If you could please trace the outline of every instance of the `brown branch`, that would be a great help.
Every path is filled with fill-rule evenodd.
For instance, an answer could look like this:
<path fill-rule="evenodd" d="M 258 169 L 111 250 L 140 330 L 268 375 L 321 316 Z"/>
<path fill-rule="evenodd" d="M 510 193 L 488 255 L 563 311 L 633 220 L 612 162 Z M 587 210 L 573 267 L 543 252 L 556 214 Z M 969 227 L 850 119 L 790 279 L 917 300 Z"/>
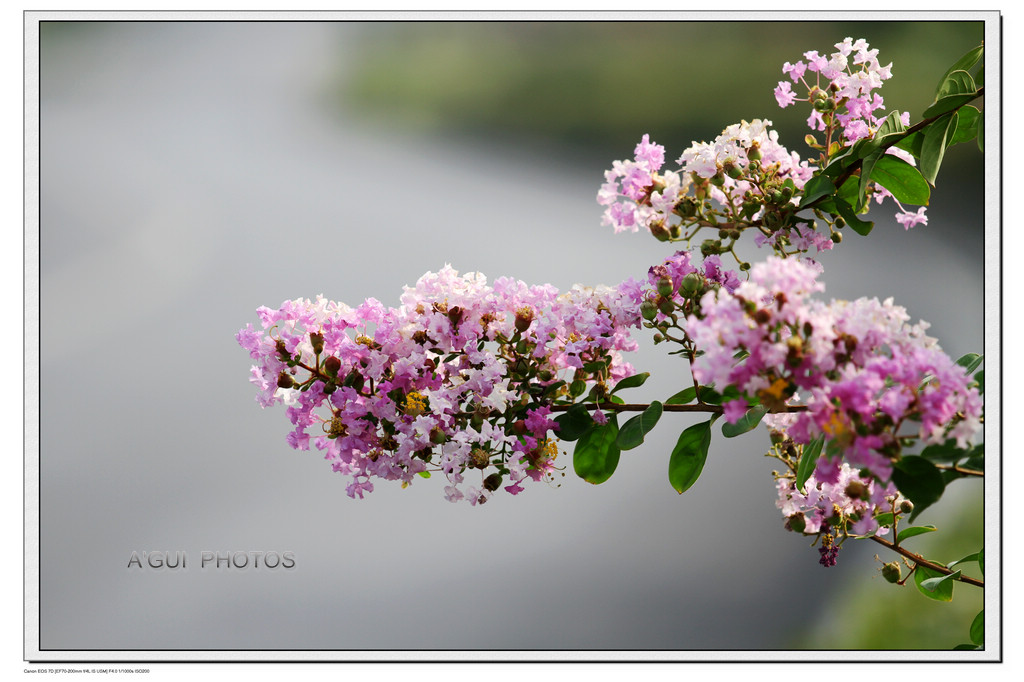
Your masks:
<path fill-rule="evenodd" d="M 922 557 L 877 536 L 871 536 L 870 539 L 894 551 L 919 565 L 924 566 L 932 570 L 945 575 L 952 575 L 954 571 L 940 565 L 927 560 Z M 966 576 L 962 574 L 956 580 L 979 587 L 984 588 L 984 582 L 980 580 Z"/>

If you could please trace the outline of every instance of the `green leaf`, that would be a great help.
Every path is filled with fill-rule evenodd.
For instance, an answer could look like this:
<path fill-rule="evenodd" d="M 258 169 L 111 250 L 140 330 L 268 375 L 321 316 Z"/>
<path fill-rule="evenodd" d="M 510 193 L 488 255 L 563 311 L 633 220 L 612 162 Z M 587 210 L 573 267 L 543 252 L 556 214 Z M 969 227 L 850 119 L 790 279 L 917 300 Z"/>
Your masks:
<path fill-rule="evenodd" d="M 581 404 L 576 404 L 571 407 L 564 413 L 553 420 L 560 425 L 556 434 L 559 439 L 565 441 L 574 441 L 578 439 L 596 425 L 588 410 Z"/>
<path fill-rule="evenodd" d="M 931 599 L 947 602 L 952 601 L 953 585 L 961 573 L 959 570 L 947 576 L 921 564 L 917 564 L 914 574 L 915 582 L 920 592 Z"/>
<path fill-rule="evenodd" d="M 984 645 L 984 608 L 977 614 L 970 627 L 970 638 L 973 643 L 979 646 Z"/>
<path fill-rule="evenodd" d="M 937 117 L 943 114 L 956 110 L 976 98 L 974 93 L 968 94 L 959 94 L 947 96 L 940 99 L 926 109 L 923 113 L 923 118 L 927 119 Z"/>
<path fill-rule="evenodd" d="M 956 71 L 968 71 L 976 65 L 981 59 L 984 53 L 984 45 L 979 45 L 969 51 L 959 59 L 946 71 L 936 87 L 936 99 L 938 99 L 942 90 L 943 86 L 952 73 Z"/>
<path fill-rule="evenodd" d="M 968 456 L 968 450 L 958 447 L 955 439 L 948 439 L 945 443 L 928 446 L 921 451 L 920 456 L 924 457 L 932 461 L 947 463 L 950 462 L 956 462 Z"/>
<path fill-rule="evenodd" d="M 957 127 L 958 116 L 954 111 L 939 118 L 924 129 L 924 140 L 922 145 L 921 162 L 921 173 L 926 180 L 934 186 L 936 178 L 944 156 L 945 151 L 948 145 L 947 139 L 951 138 Z"/>
<path fill-rule="evenodd" d="M 431 477 L 431 473 L 428 471 L 421 471 L 416 474 L 423 478 L 428 479 Z"/>
<path fill-rule="evenodd" d="M 955 651 L 969 650 L 973 651 L 978 650 L 982 647 L 971 644 L 960 644 L 953 647 L 952 650 Z"/>
<path fill-rule="evenodd" d="M 835 202 L 838 212 L 846 221 L 854 231 L 863 236 L 868 235 L 874 227 L 873 222 L 860 220 L 855 213 L 849 203 L 837 198 Z"/>
<path fill-rule="evenodd" d="M 915 527 L 913 526 L 902 529 L 899 533 L 896 539 L 896 544 L 898 545 L 904 540 L 910 537 L 936 531 L 937 529 L 933 526 L 927 525 L 929 526 L 923 526 Z"/>
<path fill-rule="evenodd" d="M 984 563 L 984 548 L 979 551 L 978 556 L 979 567 L 983 576 L 985 572 Z"/>
<path fill-rule="evenodd" d="M 662 403 L 658 401 L 653 401 L 642 413 L 631 418 L 623 425 L 618 434 L 616 444 L 622 450 L 630 450 L 643 443 L 646 435 L 654 428 L 662 415 L 663 409 Z"/>
<path fill-rule="evenodd" d="M 860 205 L 865 202 L 867 189 L 870 183 L 870 177 L 874 166 L 881 157 L 885 155 L 884 151 L 875 148 L 871 153 L 862 160 L 860 178 L 858 188 L 858 200 L 856 205 Z"/>
<path fill-rule="evenodd" d="M 596 485 L 608 480 L 614 472 L 619 461 L 620 450 L 616 444 L 618 433 L 617 416 L 613 414 L 606 424 L 593 428 L 582 435 L 577 442 L 574 450 L 573 461 L 574 470 L 577 475 L 588 482 Z"/>
<path fill-rule="evenodd" d="M 903 138 L 893 146 L 911 153 L 916 158 L 920 158 L 922 145 L 924 137 L 921 131 L 916 131 Z"/>
<path fill-rule="evenodd" d="M 976 108 L 972 106 L 965 106 L 957 111 L 957 125 L 955 130 L 947 141 L 947 146 L 960 143 L 967 142 L 976 137 L 978 130 L 978 123 L 980 116 L 980 111 Z"/>
<path fill-rule="evenodd" d="M 927 182 L 919 170 L 902 159 L 890 154 L 884 154 L 875 164 L 871 171 L 871 179 L 884 187 L 900 202 L 918 205 L 927 205 L 930 197 L 930 190 Z"/>
<path fill-rule="evenodd" d="M 949 71 L 940 85 L 935 99 L 938 101 L 951 96 L 973 94 L 976 92 L 977 88 L 972 77 L 968 71 L 961 69 Z"/>
<path fill-rule="evenodd" d="M 727 422 L 723 423 L 722 428 L 722 432 L 725 437 L 730 438 L 749 432 L 759 424 L 768 410 L 761 404 L 750 409 L 734 424 Z"/>
<path fill-rule="evenodd" d="M 625 378 L 618 382 L 612 390 L 611 394 L 623 389 L 638 387 L 644 384 L 649 377 L 651 373 L 646 372 L 634 375 Z"/>
<path fill-rule="evenodd" d="M 979 151 L 984 152 L 984 117 L 980 117 L 978 123 L 977 142 Z"/>
<path fill-rule="evenodd" d="M 962 563 L 967 563 L 974 562 L 979 560 L 980 553 L 975 553 L 971 554 L 954 561 L 946 565 L 946 569 L 947 568 L 951 569 L 952 567 Z"/>
<path fill-rule="evenodd" d="M 876 514 L 874 518 L 880 526 L 892 527 L 894 523 L 894 514 L 891 512 Z"/>
<path fill-rule="evenodd" d="M 696 399 L 696 388 L 691 386 L 675 394 L 665 401 L 664 405 L 688 404 Z"/>
<path fill-rule="evenodd" d="M 956 362 L 956 364 L 965 368 L 966 373 L 971 374 L 980 367 L 984 360 L 984 356 L 974 353 L 968 353 L 959 358 Z"/>
<path fill-rule="evenodd" d="M 574 380 L 569 387 L 569 394 L 574 398 L 578 397 L 584 393 L 586 389 L 586 382 L 582 380 Z"/>
<path fill-rule="evenodd" d="M 803 189 L 803 195 L 799 204 L 800 209 L 804 208 L 811 203 L 820 198 L 831 194 L 835 192 L 836 188 L 831 179 L 823 174 L 816 174 L 805 185 Z"/>
<path fill-rule="evenodd" d="M 984 394 L 984 370 L 978 372 L 973 376 L 978 385 L 978 389 L 980 394 Z"/>
<path fill-rule="evenodd" d="M 824 434 L 816 438 L 804 446 L 802 455 L 798 465 L 796 484 L 798 490 L 803 493 L 806 482 L 815 469 L 816 462 L 820 455 L 824 442 Z"/>
<path fill-rule="evenodd" d="M 708 421 L 691 426 L 682 432 L 670 456 L 669 469 L 669 481 L 673 488 L 681 494 L 691 487 L 700 476 L 706 460 L 711 440 L 711 426 L 715 419 L 714 417 Z"/>
<path fill-rule="evenodd" d="M 905 456 L 895 463 L 892 475 L 892 480 L 902 494 L 908 498 L 914 505 L 914 510 L 910 517 L 911 522 L 926 508 L 938 500 L 944 492 L 945 482 L 940 471 L 928 460 L 922 456 Z"/>

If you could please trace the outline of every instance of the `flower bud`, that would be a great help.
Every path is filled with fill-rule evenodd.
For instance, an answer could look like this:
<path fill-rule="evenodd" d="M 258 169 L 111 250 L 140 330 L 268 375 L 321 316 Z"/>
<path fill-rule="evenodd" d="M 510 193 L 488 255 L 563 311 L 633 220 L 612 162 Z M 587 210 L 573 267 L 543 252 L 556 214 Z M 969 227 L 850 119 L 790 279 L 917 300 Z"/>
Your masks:
<path fill-rule="evenodd" d="M 649 229 L 652 235 L 658 240 L 663 242 L 667 241 L 672 237 L 668 229 L 666 229 L 662 221 L 656 221 L 649 224 Z"/>
<path fill-rule="evenodd" d="M 663 298 L 658 301 L 658 308 L 663 314 L 668 315 L 672 314 L 675 309 L 675 304 L 671 299 Z"/>
<path fill-rule="evenodd" d="M 752 265 L 748 262 L 742 262 L 738 266 L 741 271 L 746 271 L 750 270 L 751 266 Z"/>
<path fill-rule="evenodd" d="M 340 370 L 341 366 L 341 362 L 340 359 L 334 356 L 330 356 L 325 359 L 323 367 L 326 373 L 331 376 L 336 376 Z"/>
<path fill-rule="evenodd" d="M 718 234 L 719 238 L 724 240 L 725 239 L 729 238 L 730 234 L 730 230 L 723 228 L 721 228 Z"/>
<path fill-rule="evenodd" d="M 913 503 L 909 500 L 904 499 L 900 503 L 900 512 L 905 514 L 909 514 L 913 511 L 914 507 Z"/>
<path fill-rule="evenodd" d="M 719 171 L 709 180 L 714 186 L 720 187 L 725 184 L 725 176 L 723 172 Z"/>
<path fill-rule="evenodd" d="M 641 304 L 640 311 L 643 318 L 648 321 L 652 321 L 657 316 L 658 308 L 654 302 L 650 300 L 644 300 Z"/>
<path fill-rule="evenodd" d="M 685 297 L 691 297 L 700 289 L 701 283 L 700 277 L 695 273 L 689 273 L 682 280 L 680 289 Z"/>
<path fill-rule="evenodd" d="M 789 517 L 788 518 L 786 524 L 791 531 L 799 533 L 802 533 L 806 527 L 806 521 L 802 512 L 797 512 Z"/>
<path fill-rule="evenodd" d="M 287 361 L 292 359 L 284 341 L 279 339 L 275 342 L 275 350 L 279 355 L 281 359 Z"/>
<path fill-rule="evenodd" d="M 842 239 L 842 234 L 839 232 L 833 232 L 830 237 L 831 241 L 836 244 L 841 243 Z"/>
<path fill-rule="evenodd" d="M 487 491 L 494 492 L 499 488 L 502 482 L 502 476 L 497 473 L 492 473 L 484 479 L 483 486 Z"/>
<path fill-rule="evenodd" d="M 314 353 L 318 355 L 322 353 L 324 348 L 324 339 L 323 334 L 316 332 L 310 334 L 310 340 Z"/>
<path fill-rule="evenodd" d="M 281 388 L 291 388 L 296 384 L 293 378 L 287 371 L 282 371 L 279 375 L 277 381 L 277 386 Z"/>
<path fill-rule="evenodd" d="M 667 276 L 659 279 L 657 283 L 657 290 L 660 295 L 664 297 L 669 297 L 672 295 L 674 287 L 671 279 Z"/>
<path fill-rule="evenodd" d="M 867 491 L 867 486 L 862 481 L 854 479 L 848 483 L 844 491 L 845 495 L 852 499 L 859 499 L 863 498 Z"/>
<path fill-rule="evenodd" d="M 734 162 L 729 161 L 724 164 L 723 169 L 728 176 L 733 179 L 738 179 L 743 176 L 743 171 L 741 167 L 737 166 Z"/>
<path fill-rule="evenodd" d="M 514 325 L 516 330 L 521 333 L 526 332 L 533 320 L 533 310 L 525 306 L 516 311 L 516 313 Z"/>
<path fill-rule="evenodd" d="M 758 142 L 754 141 L 751 146 L 747 151 L 747 157 L 749 161 L 758 161 L 762 158 L 761 153 Z"/>
<path fill-rule="evenodd" d="M 901 569 L 899 564 L 896 561 L 884 564 L 881 570 L 883 578 L 890 583 L 895 583 L 899 581 L 901 577 Z"/>
<path fill-rule="evenodd" d="M 326 382 L 322 390 L 323 390 L 324 394 L 329 395 L 333 394 L 337 389 L 337 384 L 332 380 L 327 382 Z"/>

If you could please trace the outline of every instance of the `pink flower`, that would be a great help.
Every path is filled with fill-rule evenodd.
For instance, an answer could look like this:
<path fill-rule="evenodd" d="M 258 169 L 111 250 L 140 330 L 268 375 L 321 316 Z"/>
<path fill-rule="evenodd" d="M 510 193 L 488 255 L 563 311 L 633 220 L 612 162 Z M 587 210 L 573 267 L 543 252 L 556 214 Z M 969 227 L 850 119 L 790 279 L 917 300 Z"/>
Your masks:
<path fill-rule="evenodd" d="M 792 91 L 790 83 L 784 81 L 780 81 L 777 88 L 774 91 L 775 97 L 780 107 L 784 108 L 794 103 L 796 99 L 796 94 Z"/>
<path fill-rule="evenodd" d="M 908 211 L 906 211 L 896 216 L 896 221 L 905 227 L 906 231 L 919 224 L 927 225 L 927 216 L 925 215 L 926 207 L 921 206 L 916 213 Z"/>

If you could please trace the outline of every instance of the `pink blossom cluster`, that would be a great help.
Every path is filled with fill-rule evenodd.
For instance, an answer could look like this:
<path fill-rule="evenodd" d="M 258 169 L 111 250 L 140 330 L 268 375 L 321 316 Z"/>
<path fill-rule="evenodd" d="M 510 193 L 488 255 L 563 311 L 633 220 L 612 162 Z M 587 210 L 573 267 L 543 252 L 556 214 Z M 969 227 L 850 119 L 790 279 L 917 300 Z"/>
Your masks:
<path fill-rule="evenodd" d="M 770 410 L 781 409 L 798 391 L 807 410 L 786 416 L 780 425 L 796 443 L 805 444 L 821 434 L 834 443 L 853 467 L 866 468 L 882 480 L 888 480 L 899 447 L 897 432 L 902 439 L 916 423 L 916 436 L 930 444 L 954 438 L 962 448 L 979 432 L 983 402 L 969 375 L 925 335 L 926 323 L 910 325 L 904 308 L 869 298 L 826 303 L 810 298 L 825 287 L 817 279 L 820 267 L 794 259 L 771 258 L 752 267 L 750 279 L 732 290 L 708 291 L 700 301 L 699 313 L 686 318 L 686 332 L 703 352 L 693 367 L 696 380 L 723 387 L 734 384 L 744 398 L 725 403 L 725 417 L 733 423 L 757 400 Z M 818 467 L 819 482 L 838 473 Z"/>
<path fill-rule="evenodd" d="M 847 38 L 834 46 L 838 50 L 825 58 L 816 51 L 804 52 L 804 58 L 808 61 L 786 62 L 782 69 L 794 84 L 802 84 L 807 92 L 806 97 L 797 97 L 789 81 L 780 81 L 774 93 L 779 106 L 784 108 L 798 101 L 810 102 L 814 107 L 807 123 L 813 130 L 825 131 L 828 126 L 827 118 L 833 116 L 848 142 L 872 136 L 884 117 L 875 113 L 884 109 L 883 99 L 876 91 L 891 75 L 891 64 L 882 67 L 877 60 L 878 49 L 871 49 L 865 40 Z M 815 74 L 813 78 L 807 72 Z"/>
<path fill-rule="evenodd" d="M 805 61 L 786 62 L 782 69 L 792 82 L 802 84 L 807 93 L 806 97 L 797 97 L 789 81 L 780 81 L 774 92 L 779 106 L 784 108 L 798 101 L 809 102 L 813 107 L 806 124 L 813 130 L 826 132 L 826 147 L 833 134 L 833 130 L 841 130 L 843 139 L 849 144 L 861 139 L 873 137 L 884 118 L 884 99 L 876 92 L 891 75 L 891 63 L 883 67 L 877 60 L 878 49 L 869 49 L 868 43 L 862 39 L 854 41 L 849 37 L 834 45 L 838 51 L 826 58 L 813 51 L 804 52 Z M 928 224 L 924 206 L 913 212 L 906 209 L 883 187 L 875 184 L 874 197 L 879 204 L 886 198 L 892 198 L 901 209 L 895 219 L 907 230 L 918 224 Z M 890 147 L 886 151 L 916 166 L 912 155 L 895 147 Z M 904 126 L 909 125 L 909 112 L 903 112 L 899 118 Z M 807 72 L 817 74 L 811 79 Z"/>
<path fill-rule="evenodd" d="M 806 480 L 803 493 L 798 489 L 793 476 L 780 476 L 777 480 L 778 499 L 775 505 L 780 509 L 789 529 L 810 535 L 840 530 L 848 535 L 862 537 L 874 535 L 883 536 L 889 532 L 889 527 L 880 525 L 875 517 L 879 514 L 895 512 L 898 493 L 893 483 L 881 484 L 870 476 L 864 476 L 846 462 L 831 461 L 822 465 L 831 469 L 822 482 L 813 474 Z"/>
<path fill-rule="evenodd" d="M 355 308 L 322 298 L 285 301 L 279 309 L 258 308 L 261 330 L 249 324 L 235 336 L 255 361 L 250 373 L 262 407 L 283 403 L 294 428 L 286 439 L 295 450 L 321 449 L 334 470 L 352 478 L 347 494 L 357 498 L 373 490 L 373 478 L 411 483 L 415 477 L 441 472 L 449 481 L 444 494 L 451 501 L 484 502 L 500 487 L 516 495 L 526 480 L 544 480 L 555 470 L 557 424 L 550 417 L 555 402 L 572 402 L 568 386 L 580 383 L 587 387 L 633 374 L 619 353 L 636 348 L 629 329 L 638 325 L 639 286 L 631 280 L 617 289 L 576 287 L 562 295 L 551 285 L 533 286 L 503 277 L 490 284 L 477 272 L 461 276 L 448 265 L 438 273 L 427 273 L 401 296 L 401 307 L 390 309 L 371 297 Z M 467 480 L 473 469 L 480 472 L 478 481 Z"/>
<path fill-rule="evenodd" d="M 661 171 L 665 157 L 664 147 L 651 142 L 646 134 L 637 146 L 634 161 L 614 161 L 613 168 L 605 172 L 605 182 L 598 193 L 597 202 L 605 207 L 602 223 L 613 227 L 616 232 L 645 228 L 661 239 L 677 239 L 685 228 L 707 217 L 708 199 L 715 201 L 728 217 L 749 222 L 760 220 L 767 210 L 766 204 L 796 205 L 800 199 L 793 197 L 813 175 L 813 167 L 778 143 L 778 132 L 770 129 L 771 121 L 757 119 L 750 122 L 745 121 L 729 126 L 712 142 L 693 143 L 677 160 L 678 169 Z M 778 194 L 788 181 L 791 185 L 785 197 Z"/>

